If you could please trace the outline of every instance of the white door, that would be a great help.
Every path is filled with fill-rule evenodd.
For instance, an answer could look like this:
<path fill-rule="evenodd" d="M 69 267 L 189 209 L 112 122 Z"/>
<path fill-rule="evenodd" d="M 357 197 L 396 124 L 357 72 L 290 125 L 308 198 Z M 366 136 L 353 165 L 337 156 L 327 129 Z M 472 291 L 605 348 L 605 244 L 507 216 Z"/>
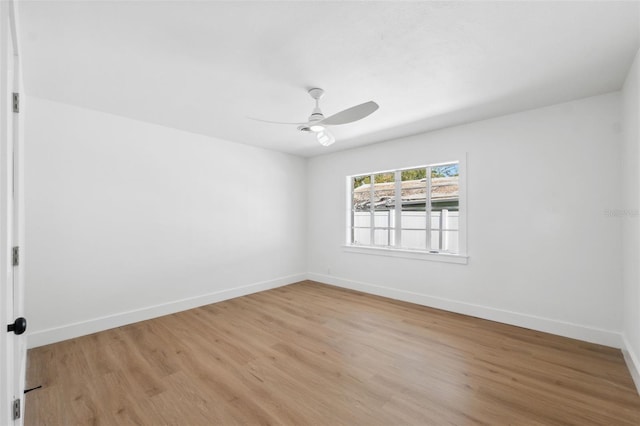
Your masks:
<path fill-rule="evenodd" d="M 0 424 L 15 425 L 22 425 L 24 404 L 23 394 L 26 365 L 26 337 L 23 333 L 24 323 L 21 319 L 23 312 L 23 287 L 22 282 L 23 260 L 21 255 L 23 236 L 22 220 L 23 208 L 21 165 L 22 152 L 21 135 L 21 114 L 14 111 L 14 93 L 18 93 L 20 86 L 20 74 L 13 7 L 13 3 L 2 1 L 0 5 L 0 32 L 1 49 L 0 56 L 0 99 L 2 103 L 0 110 L 0 219 L 0 270 L 3 274 L 0 278 L 0 316 L 3 322 L 0 326 L 0 353 L 2 357 L 0 376 Z M 13 247 L 18 247 L 17 253 Z"/>

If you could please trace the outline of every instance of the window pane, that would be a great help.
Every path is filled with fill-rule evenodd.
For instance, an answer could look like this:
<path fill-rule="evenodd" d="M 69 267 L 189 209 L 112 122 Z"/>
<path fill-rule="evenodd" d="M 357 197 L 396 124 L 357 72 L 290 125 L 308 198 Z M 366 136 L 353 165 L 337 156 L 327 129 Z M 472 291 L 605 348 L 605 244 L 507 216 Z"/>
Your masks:
<path fill-rule="evenodd" d="M 353 243 L 356 244 L 369 245 L 371 244 L 370 237 L 370 229 L 368 228 L 355 228 L 353 231 L 354 240 Z"/>
<path fill-rule="evenodd" d="M 442 251 L 453 253 L 458 253 L 458 231 L 442 231 Z"/>
<path fill-rule="evenodd" d="M 441 212 L 439 211 L 432 211 L 431 214 L 431 228 L 432 230 L 436 230 L 440 229 L 440 220 Z"/>
<path fill-rule="evenodd" d="M 426 229 L 426 215 L 425 211 L 406 211 L 402 210 L 402 229 Z"/>
<path fill-rule="evenodd" d="M 394 210 L 395 178 L 395 173 L 383 173 L 374 175 L 375 182 L 374 185 L 374 202 L 376 211 Z"/>
<path fill-rule="evenodd" d="M 431 172 L 431 207 L 432 211 L 438 211 L 443 209 L 447 209 L 453 211 L 457 211 L 459 203 L 459 170 L 457 162 L 452 164 L 432 167 Z"/>
<path fill-rule="evenodd" d="M 445 223 L 445 227 L 442 229 L 455 230 L 459 230 L 459 211 L 455 211 L 449 210 L 448 212 L 447 219 Z"/>
<path fill-rule="evenodd" d="M 440 231 L 436 230 L 432 230 L 431 233 L 431 246 L 430 250 L 439 251 L 440 251 Z"/>
<path fill-rule="evenodd" d="M 352 225 L 354 228 L 352 231 L 353 244 L 371 245 L 371 232 L 369 227 L 372 225 L 371 214 L 371 175 L 363 175 L 361 176 L 356 176 L 352 178 Z"/>
<path fill-rule="evenodd" d="M 402 242 L 402 247 L 410 249 L 426 249 L 426 230 L 407 230 L 403 229 L 401 234 Z"/>
<path fill-rule="evenodd" d="M 391 228 L 394 226 L 394 213 L 395 173 L 381 173 L 374 175 L 374 194 L 373 198 L 374 208 L 374 227 L 379 228 L 388 228 L 386 229 L 376 229 L 374 232 L 374 245 L 387 246 L 394 241 Z"/>
<path fill-rule="evenodd" d="M 447 233 L 447 230 L 458 230 L 459 188 L 459 169 L 458 162 L 439 166 L 433 166 L 431 169 L 431 223 L 431 250 L 457 252 L 458 248 L 458 232 Z"/>
<path fill-rule="evenodd" d="M 454 211 L 446 209 L 444 209 L 437 211 L 431 211 L 431 228 L 433 229 L 454 230 L 458 230 L 459 222 L 459 212 L 456 210 Z"/>
<path fill-rule="evenodd" d="M 353 190 L 352 199 L 353 204 L 351 208 L 355 211 L 370 211 L 370 200 L 371 196 L 370 192 L 371 188 L 370 183 L 370 176 L 359 176 L 353 178 L 352 181 Z"/>
<path fill-rule="evenodd" d="M 375 245 L 388 246 L 389 244 L 390 239 L 391 235 L 391 230 L 389 229 L 375 229 L 374 232 Z"/>
<path fill-rule="evenodd" d="M 368 211 L 354 211 L 353 214 L 353 226 L 356 227 L 367 227 L 371 226 L 371 213 Z"/>
<path fill-rule="evenodd" d="M 375 223 L 374 227 L 379 227 L 390 228 L 394 226 L 393 214 L 393 210 L 384 210 L 378 211 L 377 209 L 374 213 L 374 217 Z"/>
<path fill-rule="evenodd" d="M 402 215 L 401 224 L 402 228 L 411 228 L 426 229 L 426 215 L 425 211 L 427 180 L 426 179 L 426 167 L 401 171 L 402 187 L 401 185 L 402 210 Z"/>

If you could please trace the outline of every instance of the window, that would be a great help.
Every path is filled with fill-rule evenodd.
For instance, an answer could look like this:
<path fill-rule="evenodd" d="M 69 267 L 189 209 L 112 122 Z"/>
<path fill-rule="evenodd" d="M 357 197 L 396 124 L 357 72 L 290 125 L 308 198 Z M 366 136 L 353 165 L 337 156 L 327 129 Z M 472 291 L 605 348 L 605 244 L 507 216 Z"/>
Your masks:
<path fill-rule="evenodd" d="M 367 247 L 417 251 L 441 254 L 461 254 L 460 185 L 460 162 L 451 162 L 378 173 L 371 173 L 349 177 L 350 198 L 349 209 L 350 220 L 349 229 L 349 246 L 354 247 Z"/>

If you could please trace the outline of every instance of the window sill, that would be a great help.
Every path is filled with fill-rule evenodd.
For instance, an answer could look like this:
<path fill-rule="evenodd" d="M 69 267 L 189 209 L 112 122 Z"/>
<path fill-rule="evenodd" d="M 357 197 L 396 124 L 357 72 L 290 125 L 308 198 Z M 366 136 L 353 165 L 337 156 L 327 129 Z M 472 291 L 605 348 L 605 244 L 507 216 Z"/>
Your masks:
<path fill-rule="evenodd" d="M 442 262 L 449 263 L 464 264 L 468 264 L 468 256 L 458 254 L 438 253 L 434 253 L 415 250 L 364 246 L 344 245 L 343 248 L 344 252 L 394 257 Z"/>

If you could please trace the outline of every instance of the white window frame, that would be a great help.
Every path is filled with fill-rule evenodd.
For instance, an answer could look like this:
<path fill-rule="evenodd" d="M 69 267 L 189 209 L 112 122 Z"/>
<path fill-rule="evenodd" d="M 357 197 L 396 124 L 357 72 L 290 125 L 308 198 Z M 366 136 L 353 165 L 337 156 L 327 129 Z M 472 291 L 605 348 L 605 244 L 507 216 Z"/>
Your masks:
<path fill-rule="evenodd" d="M 423 165 L 371 172 L 355 173 L 346 176 L 346 230 L 344 251 L 352 253 L 385 256 L 463 264 L 467 264 L 468 260 L 467 249 L 467 193 L 466 176 L 467 172 L 466 155 L 460 158 Z M 352 213 L 353 204 L 352 199 L 353 190 L 352 185 L 353 177 L 379 174 L 384 173 L 395 173 L 395 194 L 401 193 L 401 171 L 421 168 L 427 168 L 427 176 L 431 175 L 430 168 L 458 162 L 459 173 L 458 182 L 459 203 L 458 208 L 459 219 L 458 242 L 458 253 L 435 252 L 428 249 L 409 249 L 400 247 L 401 232 L 396 231 L 401 228 L 401 215 L 402 203 L 395 203 L 395 221 L 394 225 L 395 247 L 390 246 L 358 245 L 352 243 L 353 218 Z M 431 221 L 427 219 L 427 247 L 430 247 L 431 229 Z M 431 205 L 427 202 L 425 206 L 426 218 L 430 218 Z M 374 217 L 371 217 L 371 241 L 373 241 L 373 234 L 375 227 Z M 427 179 L 427 190 L 430 194 L 431 179 Z M 371 199 L 373 199 L 374 185 L 371 184 Z"/>

